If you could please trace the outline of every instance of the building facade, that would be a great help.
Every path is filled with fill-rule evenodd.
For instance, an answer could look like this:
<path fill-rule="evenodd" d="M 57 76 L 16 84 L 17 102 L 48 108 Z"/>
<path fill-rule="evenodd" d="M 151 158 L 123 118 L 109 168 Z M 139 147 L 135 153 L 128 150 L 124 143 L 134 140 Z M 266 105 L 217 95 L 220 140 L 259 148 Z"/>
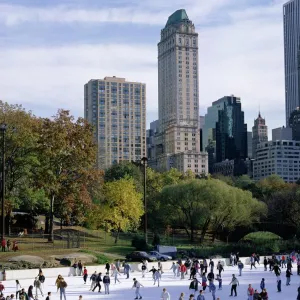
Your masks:
<path fill-rule="evenodd" d="M 296 109 L 291 113 L 289 121 L 289 126 L 292 130 L 292 139 L 298 141 L 300 141 L 300 109 L 298 106 L 297 109 Z"/>
<path fill-rule="evenodd" d="M 103 79 L 90 80 L 84 87 L 84 118 L 95 127 L 94 138 L 98 147 L 97 163 L 99 168 L 105 169 L 115 163 L 123 161 L 140 161 L 142 157 L 146 156 L 146 84 L 135 82 L 127 82 L 124 78 L 110 77 L 106 77 Z"/>
<path fill-rule="evenodd" d="M 292 129 L 289 127 L 283 127 L 285 126 L 273 129 L 272 130 L 272 141 L 283 140 L 292 140 Z"/>
<path fill-rule="evenodd" d="M 252 158 L 253 148 L 253 141 L 252 132 L 247 132 L 247 148 L 248 158 L 252 159 L 250 158 Z"/>
<path fill-rule="evenodd" d="M 226 160 L 239 159 L 246 159 L 248 156 L 247 133 L 247 124 L 244 123 L 244 112 L 242 111 L 240 98 L 233 96 L 227 96 L 224 105 L 224 109 L 218 111 L 218 121 L 216 124 L 216 162 L 221 162 Z"/>
<path fill-rule="evenodd" d="M 290 125 L 289 124 L 289 119 L 291 114 L 296 108 L 300 106 L 299 76 L 300 58 L 299 52 L 300 48 L 300 0 L 292 0 L 283 5 L 283 11 L 284 37 L 284 50 L 285 72 L 285 88 L 286 110 L 286 126 Z"/>
<path fill-rule="evenodd" d="M 259 180 L 269 176 L 275 174 L 279 175 L 284 181 L 291 183 L 295 183 L 300 177 L 300 142 L 296 141 L 288 140 L 276 140 L 278 141 L 273 141 L 262 143 L 257 146 L 257 155 L 256 159 L 253 163 L 253 176 L 254 180 Z"/>
<path fill-rule="evenodd" d="M 181 169 L 181 165 L 184 167 L 183 171 L 191 170 L 199 174 L 205 172 L 206 168 L 200 168 L 198 162 L 200 156 L 207 160 L 207 155 L 200 152 L 199 104 L 198 73 L 198 35 L 195 31 L 195 26 L 189 18 L 184 10 L 178 10 L 170 16 L 165 27 L 161 32 L 161 39 L 158 45 L 158 96 L 159 118 L 159 134 L 156 135 L 156 151 L 157 169 L 163 171 L 170 168 L 171 165 L 175 168 Z M 184 158 L 191 159 L 190 163 L 186 164 L 181 162 L 186 160 Z M 184 157 L 183 161 L 180 157 Z"/>
<path fill-rule="evenodd" d="M 262 142 L 267 142 L 268 140 L 268 128 L 266 125 L 265 119 L 261 117 L 260 111 L 258 117 L 258 118 L 254 120 L 254 125 L 252 128 L 252 158 L 256 158 L 256 153 L 257 145 Z M 249 151 L 248 154 L 249 156 Z"/>

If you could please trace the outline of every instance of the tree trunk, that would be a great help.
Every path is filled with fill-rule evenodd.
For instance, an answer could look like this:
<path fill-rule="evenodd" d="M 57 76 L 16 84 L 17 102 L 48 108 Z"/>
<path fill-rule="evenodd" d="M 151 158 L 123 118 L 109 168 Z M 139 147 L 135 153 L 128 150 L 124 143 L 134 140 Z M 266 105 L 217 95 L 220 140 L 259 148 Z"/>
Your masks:
<path fill-rule="evenodd" d="M 210 223 L 210 219 L 207 219 L 204 224 L 201 231 L 200 244 L 202 244 L 204 240 L 204 238 L 208 229 L 208 227 Z"/>
<path fill-rule="evenodd" d="M 184 228 L 187 234 L 189 239 L 191 239 L 190 233 L 186 227 Z M 173 231 L 173 235 L 174 237 L 174 233 Z"/>
<path fill-rule="evenodd" d="M 118 227 L 117 233 L 115 239 L 115 244 L 117 244 L 119 237 L 120 231 L 120 227 Z"/>
<path fill-rule="evenodd" d="M 53 219 L 53 209 L 55 196 L 53 194 L 50 199 L 50 210 L 49 227 L 49 233 L 48 240 L 49 242 L 53 242 L 54 240 L 54 233 L 53 228 L 54 230 L 53 226 L 54 228 Z"/>
<path fill-rule="evenodd" d="M 45 216 L 45 225 L 44 234 L 49 234 L 49 213 L 46 213 Z"/>
<path fill-rule="evenodd" d="M 61 218 L 60 221 L 60 230 L 64 229 L 63 228 L 63 218 Z"/>
<path fill-rule="evenodd" d="M 194 231 L 195 231 L 193 226 L 191 226 L 191 231 L 190 240 L 192 244 L 194 241 Z"/>

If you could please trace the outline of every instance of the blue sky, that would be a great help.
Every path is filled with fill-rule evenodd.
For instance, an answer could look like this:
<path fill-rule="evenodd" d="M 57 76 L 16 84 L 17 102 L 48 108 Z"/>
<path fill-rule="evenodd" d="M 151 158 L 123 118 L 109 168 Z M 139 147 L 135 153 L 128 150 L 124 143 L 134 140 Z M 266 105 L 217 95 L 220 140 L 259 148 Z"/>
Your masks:
<path fill-rule="evenodd" d="M 194 22 L 199 35 L 200 113 L 205 114 L 207 108 L 212 102 L 225 95 L 233 94 L 241 97 L 249 131 L 260 107 L 270 129 L 284 125 L 284 87 L 282 10 L 283 0 L 212 0 L 206 1 L 184 0 L 45 0 L 0 0 L 0 98 L 10 103 L 18 103 L 31 110 L 37 115 L 51 116 L 60 108 L 70 109 L 75 116 L 83 116 L 83 86 L 89 79 L 115 75 L 134 81 L 140 81 L 147 84 L 147 124 L 157 118 L 157 46 L 160 36 L 160 31 L 165 24 L 169 15 L 179 8 L 185 8 L 190 19 Z"/>

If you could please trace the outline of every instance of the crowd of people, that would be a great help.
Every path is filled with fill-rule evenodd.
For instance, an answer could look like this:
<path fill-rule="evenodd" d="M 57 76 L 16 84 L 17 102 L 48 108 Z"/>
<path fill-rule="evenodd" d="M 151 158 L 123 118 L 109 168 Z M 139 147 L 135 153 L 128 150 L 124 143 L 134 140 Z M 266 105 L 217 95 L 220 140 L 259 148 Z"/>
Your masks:
<path fill-rule="evenodd" d="M 183 292 L 177 296 L 179 300 L 205 300 L 209 295 L 214 300 L 221 300 L 216 294 L 218 290 L 222 290 L 223 284 L 222 274 L 224 271 L 224 260 L 219 260 L 216 264 L 213 259 L 195 259 L 185 258 L 172 263 L 170 270 L 172 271 L 173 277 L 179 280 L 188 280 L 187 286 L 189 290 L 187 297 Z M 283 269 L 286 279 L 287 288 L 291 282 L 293 263 L 297 265 L 297 274 L 300 275 L 300 255 L 293 253 L 290 255 L 274 255 L 269 258 L 264 257 L 262 264 L 265 272 L 272 272 L 276 280 L 266 283 L 266 279 L 262 277 L 259 287 L 255 288 L 249 283 L 247 289 L 241 292 L 247 295 L 247 300 L 270 300 L 266 285 L 276 284 L 277 292 L 281 294 L 282 288 L 282 277 Z M 124 279 L 130 279 L 132 269 L 128 262 L 124 262 L 106 263 L 104 274 L 96 271 L 89 276 L 87 267 L 80 261 L 75 261 L 70 269 L 69 276 L 82 276 L 84 285 L 90 282 L 89 291 L 107 294 L 110 294 L 111 277 L 114 284 L 121 283 L 119 279 L 123 271 Z M 4 297 L 5 286 L 0 281 L 0 300 L 36 300 L 40 297 L 46 297 L 46 300 L 51 300 L 51 292 L 44 293 L 44 287 L 45 277 L 42 270 L 40 269 L 32 284 L 26 290 L 16 279 L 16 293 Z M 164 272 L 162 263 L 158 261 L 157 266 L 148 267 L 148 261 L 143 261 L 141 267 L 141 282 L 145 277 L 152 278 L 154 286 L 160 287 L 161 282 Z M 232 267 L 237 267 L 238 275 L 232 274 L 230 284 L 230 297 L 237 297 L 239 286 L 238 276 L 243 276 L 243 271 L 244 265 L 241 261 L 238 253 L 230 255 L 229 264 Z M 58 275 L 55 284 L 61 300 L 66 300 L 66 290 L 68 285 L 63 276 Z M 134 277 L 132 287 L 135 291 L 135 299 L 142 299 L 142 292 L 143 284 Z M 254 269 L 261 263 L 259 255 L 254 254 L 249 257 L 250 270 Z M 163 288 L 161 294 L 161 300 L 170 300 L 171 296 L 167 289 Z M 300 300 L 300 287 L 299 285 L 297 299 Z M 78 298 L 82 300 L 82 295 Z"/>

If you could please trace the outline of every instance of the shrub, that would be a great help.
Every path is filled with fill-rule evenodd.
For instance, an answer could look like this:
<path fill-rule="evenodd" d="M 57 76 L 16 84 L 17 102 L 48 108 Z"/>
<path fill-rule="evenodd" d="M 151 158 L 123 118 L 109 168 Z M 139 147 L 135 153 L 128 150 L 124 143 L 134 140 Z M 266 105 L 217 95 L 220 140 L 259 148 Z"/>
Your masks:
<path fill-rule="evenodd" d="M 144 251 L 149 251 L 151 247 L 147 244 L 145 238 L 137 235 L 132 239 L 132 247 L 134 247 L 137 249 L 135 250 Z"/>
<path fill-rule="evenodd" d="M 282 240 L 283 239 L 279 236 L 271 232 L 263 231 L 257 231 L 259 232 L 254 232 L 250 233 L 243 237 L 240 241 L 242 242 L 246 242 L 253 243 L 257 245 L 263 245 L 267 243 L 274 243 L 274 242 Z"/>

